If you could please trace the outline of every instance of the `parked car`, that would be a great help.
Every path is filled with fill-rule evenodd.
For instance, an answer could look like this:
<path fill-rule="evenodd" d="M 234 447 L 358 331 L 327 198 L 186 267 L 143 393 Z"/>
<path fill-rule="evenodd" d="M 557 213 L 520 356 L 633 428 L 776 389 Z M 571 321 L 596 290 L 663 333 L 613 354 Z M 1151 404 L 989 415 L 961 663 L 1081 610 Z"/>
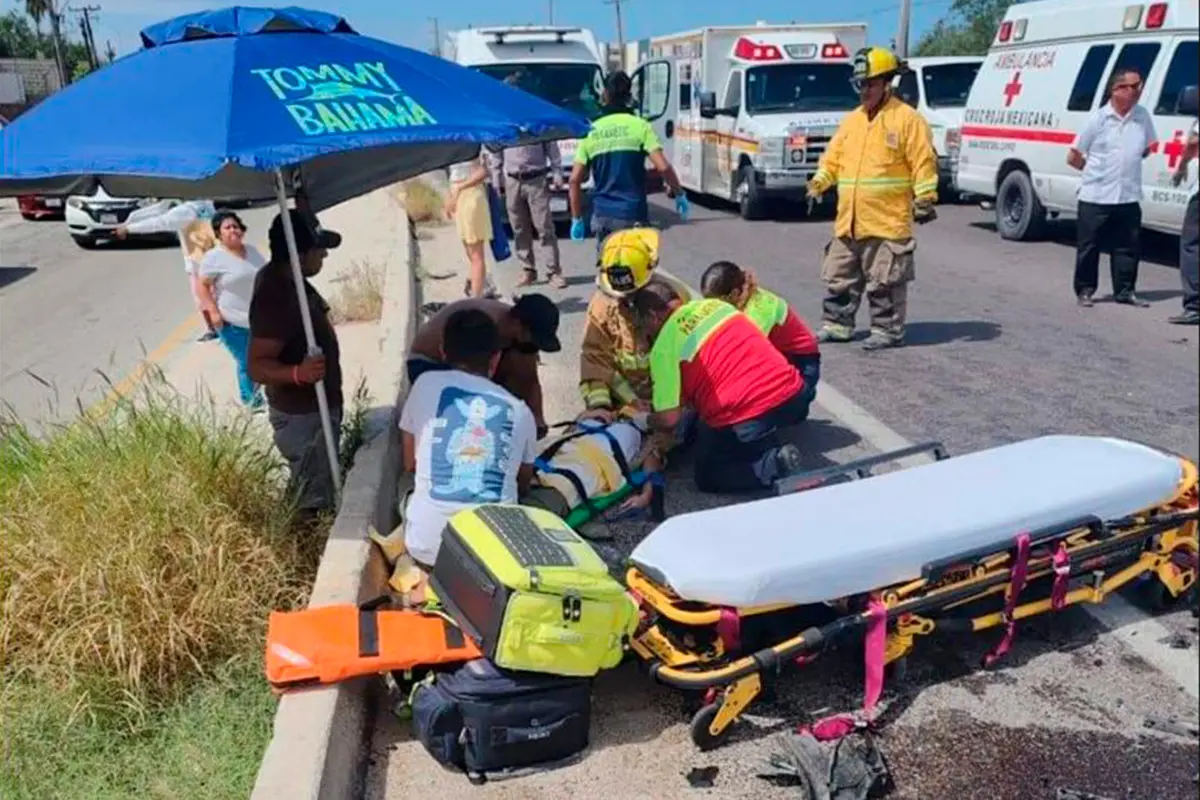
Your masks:
<path fill-rule="evenodd" d="M 114 230 L 120 226 L 150 216 L 156 215 L 177 204 L 179 200 L 151 198 L 120 198 L 111 196 L 99 185 L 91 196 L 73 195 L 67 198 L 65 216 L 69 232 L 79 246 L 90 250 L 102 240 L 115 240 Z M 170 240 L 174 241 L 175 233 L 143 236 L 132 236 L 129 238 Z"/>
<path fill-rule="evenodd" d="M 65 202 L 62 197 L 43 195 L 20 195 L 18 199 L 18 205 L 21 216 L 26 220 L 59 219 L 64 218 Z"/>

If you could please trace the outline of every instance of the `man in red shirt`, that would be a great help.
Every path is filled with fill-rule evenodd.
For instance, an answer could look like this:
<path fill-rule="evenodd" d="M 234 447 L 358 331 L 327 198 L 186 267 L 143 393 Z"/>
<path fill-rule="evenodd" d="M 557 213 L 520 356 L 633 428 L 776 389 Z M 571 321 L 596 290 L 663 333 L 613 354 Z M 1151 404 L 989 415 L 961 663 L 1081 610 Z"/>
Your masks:
<path fill-rule="evenodd" d="M 811 401 L 801 375 L 747 316 L 723 300 L 707 298 L 684 303 L 669 285 L 650 285 L 636 294 L 634 302 L 654 343 L 649 354 L 653 412 L 651 425 L 671 430 L 678 422 L 683 405 L 694 408 L 699 418 L 695 480 L 699 489 L 708 492 L 734 492 L 761 489 L 801 468 L 801 455 L 796 445 L 781 441 L 778 428 L 795 424 L 806 417 Z"/>

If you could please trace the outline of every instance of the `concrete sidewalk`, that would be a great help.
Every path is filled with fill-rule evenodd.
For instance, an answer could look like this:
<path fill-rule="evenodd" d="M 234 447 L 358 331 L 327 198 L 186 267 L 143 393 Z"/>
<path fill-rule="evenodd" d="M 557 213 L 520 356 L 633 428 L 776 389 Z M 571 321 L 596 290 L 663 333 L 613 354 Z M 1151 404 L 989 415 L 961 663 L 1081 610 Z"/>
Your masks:
<path fill-rule="evenodd" d="M 1077 607 L 1023 622 L 1005 666 L 994 672 L 979 672 L 975 667 L 996 636 L 939 636 L 917 643 L 904 682 L 885 684 L 885 701 L 892 702 L 894 717 L 879 738 L 899 787 L 893 798 L 983 798 L 1050 797 L 1059 785 L 1108 794 L 1136 780 L 1145 798 L 1193 797 L 1194 745 L 1165 737 L 1138 735 L 1147 716 L 1195 715 L 1178 704 L 1182 690 Z M 797 789 L 774 786 L 756 775 L 773 745 L 771 737 L 815 716 L 858 708 L 863 692 L 861 648 L 851 643 L 831 650 L 813 665 L 786 673 L 774 702 L 756 702 L 725 746 L 707 754 L 696 750 L 688 733 L 689 713 L 682 693 L 654 683 L 636 661 L 599 675 L 594 695 L 591 744 L 580 763 L 560 770 L 473 788 L 463 776 L 440 768 L 412 735 L 411 725 L 380 707 L 365 794 L 369 800 L 396 800 L 415 796 L 589 800 L 689 798 L 700 795 L 727 798 L 793 798 Z M 573 418 L 579 410 L 577 374 L 583 315 L 594 286 L 594 239 L 578 243 L 562 240 L 563 264 L 570 287 L 558 291 L 542 283 L 526 290 L 547 294 L 560 306 L 563 351 L 543 358 L 542 378 L 549 422 Z M 878 452 L 868 444 L 870 426 L 845 421 L 842 396 L 830 387 L 823 406 L 821 388 L 811 420 L 791 433 L 812 469 Z M 461 297 L 467 264 L 452 226 L 421 230 L 425 300 L 446 302 Z M 696 492 L 686 459 L 668 471 L 667 512 L 673 514 L 726 504 L 736 499 Z M 626 554 L 653 528 L 651 523 L 613 524 L 614 547 Z M 520 273 L 514 259 L 493 267 L 494 280 L 507 297 Z M 719 767 L 712 790 L 692 789 L 685 776 L 692 768 Z M 796 536 L 849 535 L 853 532 L 805 528 L 803 520 L 780 521 Z M 662 265 L 679 274 L 676 264 L 695 257 L 684 249 L 667 250 Z M 730 554 L 737 555 L 737 533 L 730 531 Z"/>

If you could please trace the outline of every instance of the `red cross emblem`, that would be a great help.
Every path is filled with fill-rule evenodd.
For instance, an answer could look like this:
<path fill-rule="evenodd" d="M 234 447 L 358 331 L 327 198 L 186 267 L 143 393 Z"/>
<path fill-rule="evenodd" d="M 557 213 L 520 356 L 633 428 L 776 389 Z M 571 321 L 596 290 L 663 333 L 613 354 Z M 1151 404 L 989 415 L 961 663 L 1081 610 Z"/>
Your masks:
<path fill-rule="evenodd" d="M 1168 169 L 1174 169 L 1178 163 L 1184 151 L 1185 147 L 1182 140 L 1183 132 L 1181 129 L 1174 132 L 1173 138 L 1162 146 L 1163 153 L 1168 157 Z"/>
<path fill-rule="evenodd" d="M 1020 70 L 1014 74 L 1012 81 L 1004 86 L 1003 92 L 1005 96 L 1005 107 L 1011 106 L 1012 102 L 1021 92 L 1023 86 L 1020 82 Z"/>

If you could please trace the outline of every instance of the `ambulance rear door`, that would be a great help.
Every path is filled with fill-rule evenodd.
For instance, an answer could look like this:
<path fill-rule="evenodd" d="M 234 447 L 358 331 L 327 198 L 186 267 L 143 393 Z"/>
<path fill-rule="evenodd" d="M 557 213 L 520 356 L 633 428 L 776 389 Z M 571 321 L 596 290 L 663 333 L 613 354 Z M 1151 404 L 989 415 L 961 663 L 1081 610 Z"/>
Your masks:
<path fill-rule="evenodd" d="M 1159 141 L 1143 164 L 1143 225 L 1148 228 L 1178 235 L 1182 232 L 1182 225 L 1188 197 L 1186 182 L 1177 187 L 1171 186 L 1171 178 L 1181 161 L 1188 135 L 1195 117 L 1186 115 L 1181 104 L 1183 90 L 1200 82 L 1200 61 L 1196 34 L 1181 34 L 1164 41 L 1154 74 L 1147 83 L 1140 102 L 1152 115 Z M 1189 178 L 1195 175 L 1197 167 L 1194 162 L 1189 167 Z"/>

